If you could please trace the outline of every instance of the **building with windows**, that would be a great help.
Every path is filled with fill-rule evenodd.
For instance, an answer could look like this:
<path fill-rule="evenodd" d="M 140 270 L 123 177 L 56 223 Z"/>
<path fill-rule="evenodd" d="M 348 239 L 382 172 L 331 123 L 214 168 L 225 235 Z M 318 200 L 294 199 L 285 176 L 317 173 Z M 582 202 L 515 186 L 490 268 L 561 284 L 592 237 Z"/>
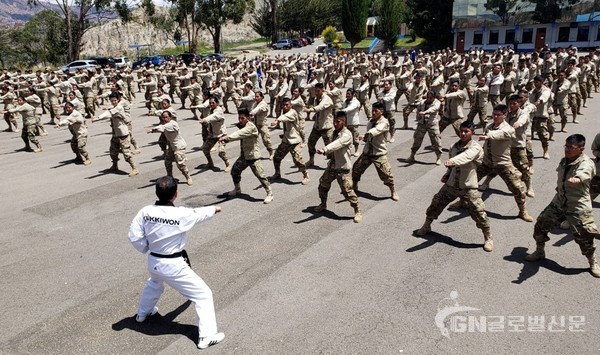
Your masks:
<path fill-rule="evenodd" d="M 600 0 L 532 0 L 528 1 L 516 0 L 454 0 L 453 11 L 452 31 L 454 39 L 454 47 L 457 51 L 462 52 L 471 48 L 482 48 L 486 50 L 494 50 L 500 47 L 511 46 L 520 51 L 530 51 L 543 48 L 546 44 L 551 48 L 567 47 L 571 45 L 580 48 L 595 48 L 600 46 Z"/>

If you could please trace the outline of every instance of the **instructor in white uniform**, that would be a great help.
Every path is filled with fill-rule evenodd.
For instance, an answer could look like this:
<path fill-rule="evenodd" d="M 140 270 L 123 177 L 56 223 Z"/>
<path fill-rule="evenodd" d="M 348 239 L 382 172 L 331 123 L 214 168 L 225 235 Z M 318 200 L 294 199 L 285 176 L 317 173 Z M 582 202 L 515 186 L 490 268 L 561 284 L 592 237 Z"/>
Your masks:
<path fill-rule="evenodd" d="M 212 217 L 222 209 L 218 206 L 196 208 L 175 207 L 174 202 L 177 197 L 177 182 L 173 177 L 165 176 L 158 179 L 156 183 L 156 194 L 159 200 L 153 205 L 149 205 L 141 209 L 133 220 L 129 232 L 129 239 L 135 248 L 142 253 L 150 252 L 148 256 L 148 269 L 150 276 L 143 291 L 138 308 L 136 321 L 143 322 L 149 316 L 158 313 L 156 305 L 164 290 L 164 283 L 168 284 L 189 300 L 194 302 L 198 319 L 199 337 L 198 348 L 203 349 L 216 344 L 224 339 L 224 334 L 217 332 L 217 327 L 212 292 L 206 284 L 190 267 L 184 247 L 187 241 L 186 232 L 195 225 Z"/>

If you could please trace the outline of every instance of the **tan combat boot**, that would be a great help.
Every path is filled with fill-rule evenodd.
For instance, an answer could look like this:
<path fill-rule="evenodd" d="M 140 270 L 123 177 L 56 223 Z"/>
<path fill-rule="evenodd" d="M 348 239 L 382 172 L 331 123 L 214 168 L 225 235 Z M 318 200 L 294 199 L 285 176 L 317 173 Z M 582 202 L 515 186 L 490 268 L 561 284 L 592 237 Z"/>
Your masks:
<path fill-rule="evenodd" d="M 440 153 L 436 153 L 436 160 L 435 164 L 439 166 L 440 165 L 442 164 L 441 158 L 442 154 Z"/>
<path fill-rule="evenodd" d="M 187 171 L 185 174 L 184 172 L 184 176 L 186 179 L 186 183 L 189 187 L 190 186 L 193 184 L 193 181 L 191 177 Z"/>
<path fill-rule="evenodd" d="M 543 150 L 543 159 L 547 160 L 550 159 L 549 153 L 548 151 L 548 147 L 544 147 Z"/>
<path fill-rule="evenodd" d="M 229 162 L 230 161 L 225 161 L 225 167 L 224 172 L 229 173 L 231 170 L 231 166 Z"/>
<path fill-rule="evenodd" d="M 596 261 L 595 256 L 593 253 L 591 256 L 588 256 L 588 260 L 590 265 L 590 271 L 592 275 L 593 276 L 599 278 L 600 278 L 600 267 Z"/>
<path fill-rule="evenodd" d="M 307 172 L 304 172 L 303 177 L 303 179 L 301 183 L 303 185 L 307 185 L 310 181 L 310 180 L 309 176 Z"/>
<path fill-rule="evenodd" d="M 484 242 L 483 249 L 487 252 L 492 252 L 494 247 L 493 240 L 490 230 L 489 229 L 483 229 L 484 238 Z"/>
<path fill-rule="evenodd" d="M 399 196 L 396 191 L 394 186 L 390 186 L 391 198 L 394 201 L 399 201 Z"/>
<path fill-rule="evenodd" d="M 431 232 L 431 224 L 433 220 L 428 218 L 427 218 L 424 223 L 422 227 L 414 233 L 418 236 L 424 236 L 430 232 Z"/>
<path fill-rule="evenodd" d="M 241 194 L 241 189 L 239 184 L 234 184 L 234 190 L 233 190 L 229 192 L 228 193 L 229 196 L 234 196 L 240 194 Z"/>
<path fill-rule="evenodd" d="M 273 160 L 274 158 L 274 150 L 272 149 L 270 150 L 269 151 L 269 160 Z"/>
<path fill-rule="evenodd" d="M 362 215 L 359 207 L 358 206 L 354 206 L 354 210 L 355 214 L 353 219 L 354 223 L 360 223 L 362 220 Z"/>
<path fill-rule="evenodd" d="M 268 193 L 263 202 L 265 204 L 270 204 L 273 200 L 273 195 L 272 190 L 269 189 L 265 191 Z"/>
<path fill-rule="evenodd" d="M 524 205 L 520 206 L 519 207 L 519 213 L 518 217 L 523 220 L 527 222 L 533 222 L 533 217 L 529 214 Z"/>
<path fill-rule="evenodd" d="M 532 187 L 531 181 L 529 181 L 527 188 L 526 193 L 527 196 L 532 198 L 536 196 L 535 195 L 534 191 Z"/>
<path fill-rule="evenodd" d="M 138 172 L 136 165 L 132 162 L 134 161 L 130 161 L 129 163 L 132 169 L 132 171 L 127 175 L 130 177 L 136 176 L 139 175 L 139 170 Z"/>
<path fill-rule="evenodd" d="M 40 143 L 36 143 L 34 144 L 36 148 L 33 149 L 33 152 L 37 153 L 42 152 L 42 147 Z"/>
<path fill-rule="evenodd" d="M 532 253 L 526 256 L 525 259 L 527 261 L 537 261 L 541 260 L 545 258 L 545 253 L 544 249 L 545 247 L 545 243 L 537 243 L 536 246 L 536 250 Z"/>

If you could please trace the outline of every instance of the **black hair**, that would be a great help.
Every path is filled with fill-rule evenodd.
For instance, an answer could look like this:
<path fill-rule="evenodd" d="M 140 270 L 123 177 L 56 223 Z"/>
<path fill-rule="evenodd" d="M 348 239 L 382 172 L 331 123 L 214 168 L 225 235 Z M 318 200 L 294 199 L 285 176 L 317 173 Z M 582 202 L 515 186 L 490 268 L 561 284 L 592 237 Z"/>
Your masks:
<path fill-rule="evenodd" d="M 177 182 L 173 177 L 169 176 L 163 176 L 157 180 L 155 185 L 156 191 L 156 195 L 158 198 L 159 202 L 164 203 L 170 202 L 173 198 L 177 192 Z"/>
<path fill-rule="evenodd" d="M 586 140 L 584 136 L 580 134 L 573 134 L 566 138 L 566 142 L 570 144 L 575 144 L 581 147 L 584 147 L 585 145 Z"/>

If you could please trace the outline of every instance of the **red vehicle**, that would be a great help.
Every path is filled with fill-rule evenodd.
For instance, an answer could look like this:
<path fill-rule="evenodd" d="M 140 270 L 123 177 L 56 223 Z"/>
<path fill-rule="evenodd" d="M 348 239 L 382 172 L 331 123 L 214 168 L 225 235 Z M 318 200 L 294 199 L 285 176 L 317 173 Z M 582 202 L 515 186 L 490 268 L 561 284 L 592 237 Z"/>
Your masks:
<path fill-rule="evenodd" d="M 307 39 L 303 37 L 300 37 L 299 36 L 298 41 L 302 43 L 303 46 L 305 46 L 309 45 L 309 43 Z"/>

